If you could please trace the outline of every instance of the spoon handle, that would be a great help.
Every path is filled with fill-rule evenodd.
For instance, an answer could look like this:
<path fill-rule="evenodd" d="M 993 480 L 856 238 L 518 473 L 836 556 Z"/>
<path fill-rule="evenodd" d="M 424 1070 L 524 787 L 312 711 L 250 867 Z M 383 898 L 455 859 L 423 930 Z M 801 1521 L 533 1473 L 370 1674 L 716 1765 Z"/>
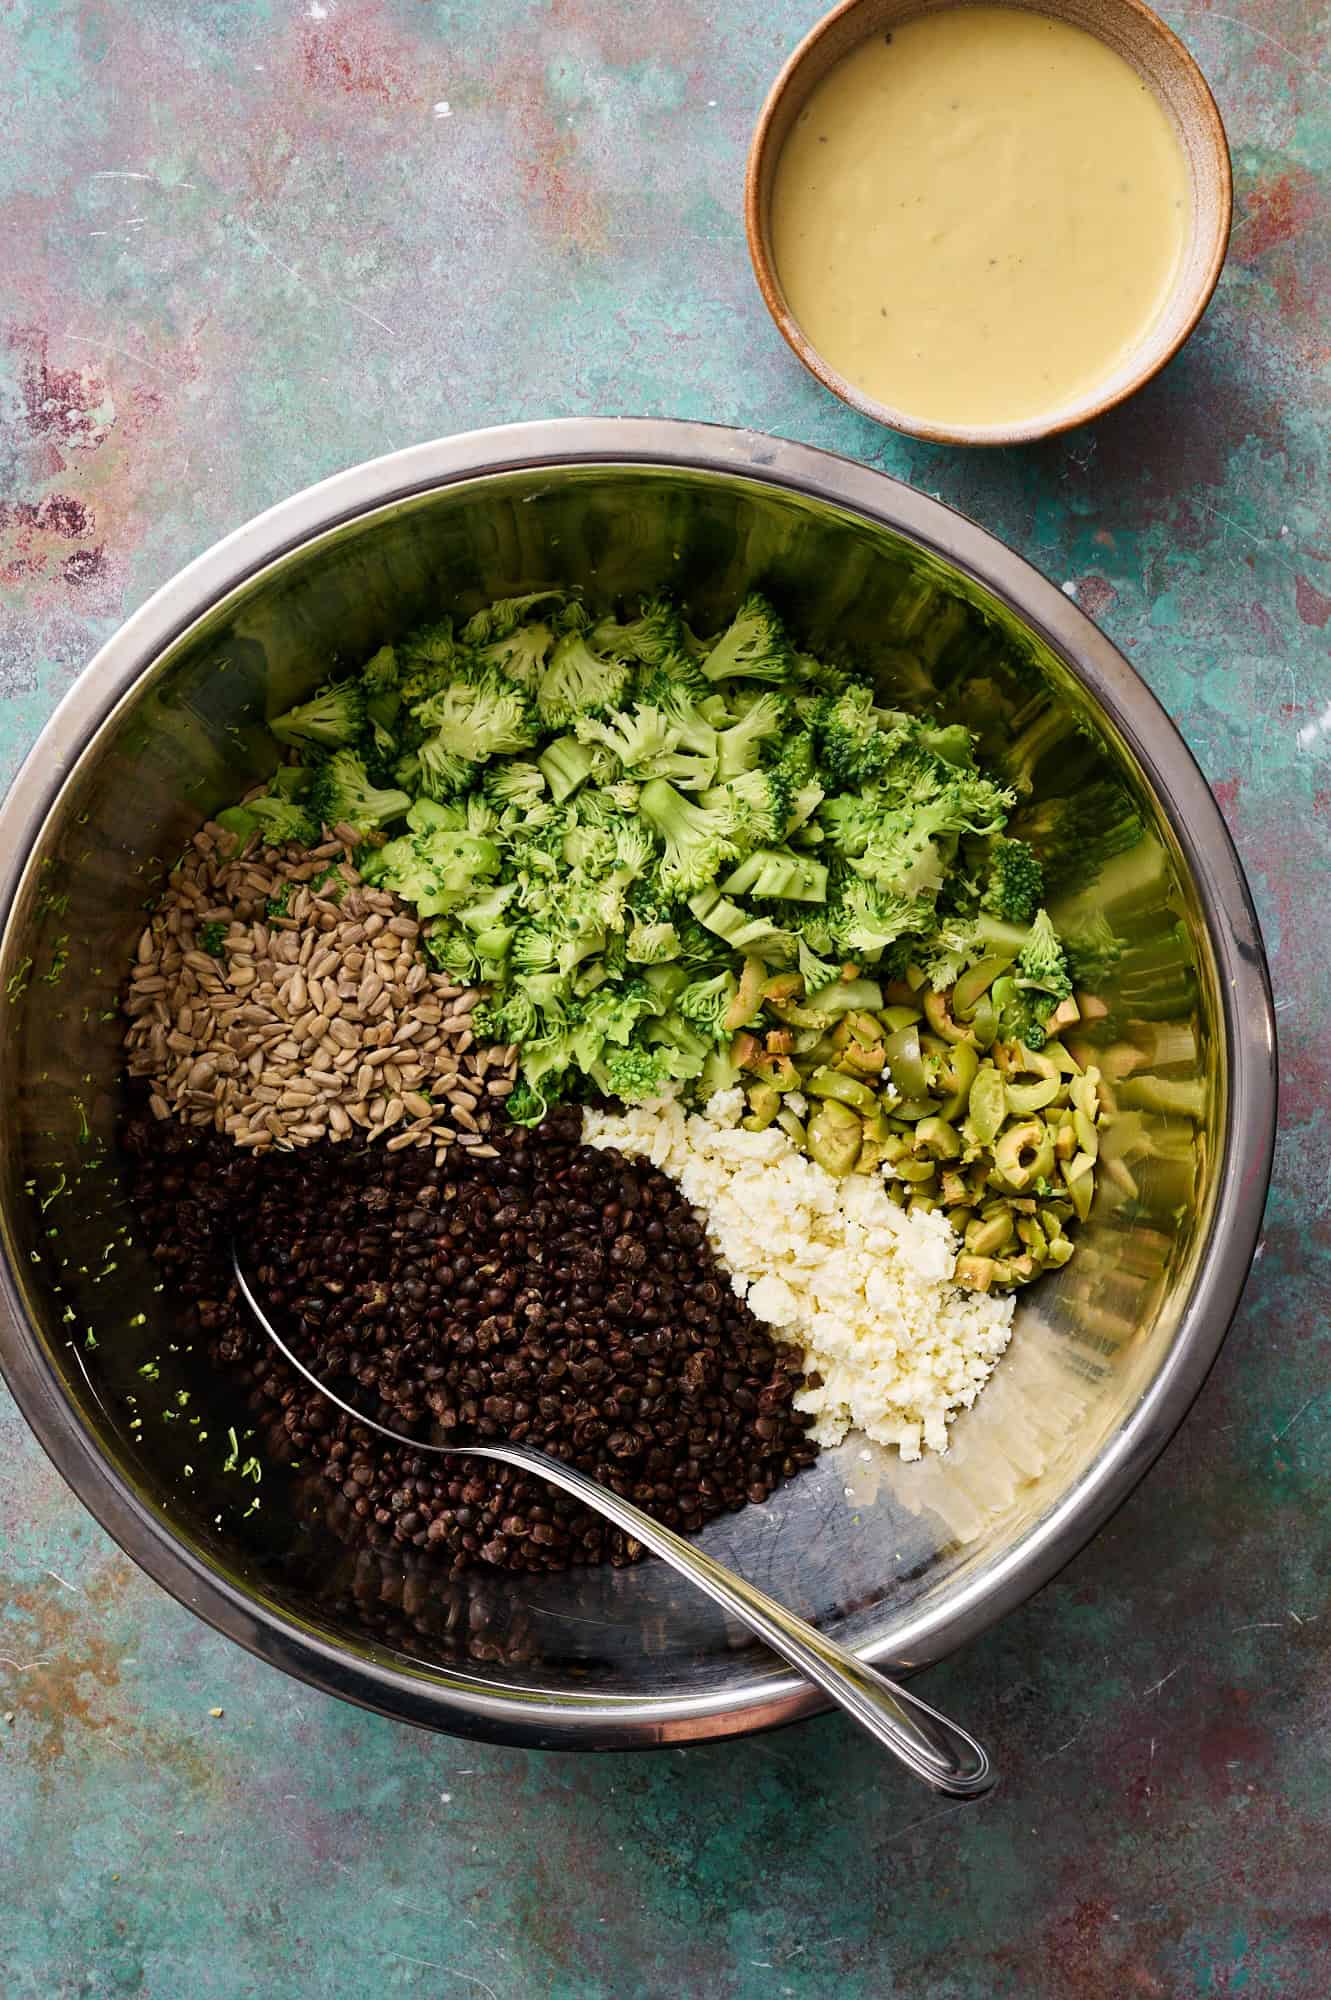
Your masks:
<path fill-rule="evenodd" d="M 958 1725 L 827 1637 L 753 1585 L 621 1497 L 553 1456 L 524 1445 L 489 1444 L 466 1447 L 467 1454 L 526 1468 L 574 1496 L 631 1535 L 724 1608 L 816 1686 L 913 1773 L 940 1794 L 960 1799 L 976 1798 L 989 1790 L 997 1777 L 983 1747 Z"/>
<path fill-rule="evenodd" d="M 502 1443 L 448 1446 L 417 1442 L 362 1414 L 328 1387 L 288 1348 L 255 1296 L 233 1242 L 232 1261 L 240 1292 L 259 1326 L 294 1368 L 325 1396 L 361 1424 L 404 1446 L 447 1456 L 472 1456 L 527 1469 L 573 1496 L 635 1538 L 731 1614 L 824 1693 L 906 1767 L 936 1791 L 958 1799 L 976 1798 L 989 1790 L 996 1778 L 987 1754 L 972 1736 L 927 1704 L 831 1640 L 757 1588 L 605 1486 L 553 1456 L 532 1447 Z"/>

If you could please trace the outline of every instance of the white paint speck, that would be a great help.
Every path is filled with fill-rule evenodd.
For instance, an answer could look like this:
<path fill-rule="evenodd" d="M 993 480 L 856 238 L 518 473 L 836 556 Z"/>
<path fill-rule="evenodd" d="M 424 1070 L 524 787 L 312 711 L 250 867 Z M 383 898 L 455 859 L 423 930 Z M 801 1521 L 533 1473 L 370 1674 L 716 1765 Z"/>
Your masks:
<path fill-rule="evenodd" d="M 440 1803 L 446 1805 L 451 1803 L 452 1795 L 450 1792 L 444 1792 L 439 1795 L 440 1799 Z"/>
<path fill-rule="evenodd" d="M 308 10 L 308 18 L 318 21 L 327 18 L 327 9 L 320 4 L 320 0 L 312 0 Z"/>
<path fill-rule="evenodd" d="M 1064 594 L 1071 598 L 1076 598 L 1078 585 L 1075 580 L 1069 579 L 1062 584 L 1061 588 Z"/>
<path fill-rule="evenodd" d="M 452 115 L 452 108 L 448 100 L 440 100 L 433 105 L 432 109 L 434 118 L 438 120 L 446 119 Z"/>
<path fill-rule="evenodd" d="M 1283 523 L 1279 531 L 1281 537 L 1285 538 L 1289 536 L 1290 532 L 1289 526 Z"/>
<path fill-rule="evenodd" d="M 707 100 L 707 108 L 716 108 L 717 104 L 717 100 Z"/>

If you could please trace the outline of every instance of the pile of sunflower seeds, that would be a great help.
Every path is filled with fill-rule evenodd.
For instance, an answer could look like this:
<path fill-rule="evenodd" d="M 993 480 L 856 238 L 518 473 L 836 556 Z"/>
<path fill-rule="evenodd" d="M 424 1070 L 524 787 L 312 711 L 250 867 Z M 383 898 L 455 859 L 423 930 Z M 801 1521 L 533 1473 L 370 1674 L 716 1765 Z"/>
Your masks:
<path fill-rule="evenodd" d="M 149 1081 L 153 1116 L 215 1130 L 255 1153 L 351 1139 L 383 1140 L 390 1151 L 433 1145 L 440 1161 L 454 1143 L 483 1157 L 495 1157 L 486 1139 L 491 1114 L 513 1088 L 516 1049 L 476 1046 L 469 1019 L 478 995 L 431 971 L 418 952 L 420 926 L 394 896 L 364 884 L 351 859 L 355 829 L 340 827 L 317 848 L 267 848 L 253 839 L 238 853 L 234 837 L 210 822 L 195 835 L 140 940 L 124 1003 L 129 1073 Z"/>

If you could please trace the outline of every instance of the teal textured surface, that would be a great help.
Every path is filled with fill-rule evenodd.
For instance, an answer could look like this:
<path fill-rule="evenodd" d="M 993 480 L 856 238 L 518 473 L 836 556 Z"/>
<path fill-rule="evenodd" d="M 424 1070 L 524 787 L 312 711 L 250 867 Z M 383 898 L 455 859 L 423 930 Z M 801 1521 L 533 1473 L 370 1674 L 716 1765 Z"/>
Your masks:
<path fill-rule="evenodd" d="M 959 505 L 1040 565 L 1106 627 L 1174 714 L 1220 799 L 1248 869 L 1271 955 L 1282 1041 L 1283 1123 L 1265 1244 L 1225 1354 L 1181 1436 L 1116 1521 L 1041 1597 L 917 1686 L 991 1744 L 1005 1781 L 981 1806 L 952 1807 L 916 1790 L 833 1719 L 760 1740 L 622 1759 L 529 1755 L 418 1735 L 309 1692 L 219 1639 L 142 1578 L 81 1511 L 0 1394 L 0 1991 L 6 2000 L 293 2000 L 388 1993 L 455 2000 L 605 2000 L 697 1994 L 724 2000 L 1077 2000 L 1077 1996 L 1324 1996 L 1331 1988 L 1331 1530 L 1329 1526 L 1331 1194 L 1325 1007 L 1331 879 L 1331 21 L 1307 0 L 1164 6 L 1216 89 L 1235 155 L 1236 209 L 1231 258 L 1201 331 L 1164 377 L 1103 424 L 1024 451 L 965 455 L 892 437 L 846 411 L 800 370 L 769 322 L 749 273 L 739 208 L 745 145 L 767 83 L 819 8 L 791 1 L 291 0 L 291 5 L 10 0 L 0 10 L 8 135 L 0 171 L 0 783 L 100 639 L 184 562 L 254 511 L 339 467 L 423 437 L 528 415 L 654 413 L 738 422 L 847 452 Z"/>

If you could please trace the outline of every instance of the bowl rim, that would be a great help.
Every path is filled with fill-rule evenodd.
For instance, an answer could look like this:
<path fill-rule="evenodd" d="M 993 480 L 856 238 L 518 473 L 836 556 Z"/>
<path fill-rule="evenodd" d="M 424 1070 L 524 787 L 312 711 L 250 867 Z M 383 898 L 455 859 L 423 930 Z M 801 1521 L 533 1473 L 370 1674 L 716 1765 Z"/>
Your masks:
<path fill-rule="evenodd" d="M 1101 11 L 1119 10 L 1164 47 L 1190 82 L 1217 170 L 1214 203 L 1210 220 L 1211 252 L 1188 311 L 1175 336 L 1158 355 L 1149 352 L 1130 378 L 1109 394 L 1091 396 L 1070 413 L 1013 424 L 954 425 L 921 418 L 873 398 L 836 370 L 806 334 L 789 306 L 768 244 L 767 211 L 762 186 L 777 108 L 812 52 L 832 28 L 873 0 L 840 0 L 799 41 L 780 69 L 759 112 L 747 156 L 744 190 L 745 234 L 754 275 L 768 312 L 792 352 L 823 386 L 858 413 L 897 432 L 929 442 L 994 448 L 1039 441 L 1096 421 L 1138 392 L 1171 362 L 1195 330 L 1214 293 L 1227 256 L 1233 216 L 1233 172 L 1226 131 L 1216 99 L 1196 58 L 1178 35 L 1142 0 L 1098 0 Z M 1059 12 L 1056 0 L 997 0 L 1019 11 Z M 949 11 L 969 0 L 917 0 L 918 12 Z"/>
<path fill-rule="evenodd" d="M 1215 1360 L 1242 1292 L 1261 1226 L 1276 1128 L 1276 1022 L 1259 925 L 1237 854 L 1205 778 L 1164 709 L 1120 652 L 1059 587 L 974 521 L 894 479 L 834 453 L 762 434 L 687 421 L 629 418 L 565 418 L 484 429 L 407 448 L 338 473 L 254 517 L 171 578 L 96 652 L 41 731 L 0 807 L 0 935 L 9 925 L 35 840 L 80 755 L 162 652 L 241 584 L 327 531 L 428 492 L 517 472 L 627 467 L 721 476 L 814 498 L 907 538 L 980 582 L 1044 639 L 1107 714 L 1154 785 L 1193 878 L 1214 954 L 1229 1057 L 1226 1142 L 1211 1226 L 1170 1352 L 1159 1374 L 1098 1459 L 1013 1551 L 960 1589 L 947 1612 L 916 1613 L 862 1656 L 909 1673 L 947 1656 L 1034 1593 L 1078 1551 L 1131 1492 L 1182 1421 Z M 0 1274 L 0 1371 L 48 1457 L 86 1507 L 136 1564 L 187 1608 L 264 1660 L 317 1687 L 393 1717 L 461 1734 L 535 1747 L 630 1748 L 737 1735 L 791 1721 L 824 1705 L 812 1689 L 782 1668 L 697 1695 L 651 1697 L 514 1693 L 470 1673 L 351 1655 L 254 1591 L 242 1590 L 187 1547 L 102 1456 L 65 1397 L 24 1304 L 7 1242 Z"/>

